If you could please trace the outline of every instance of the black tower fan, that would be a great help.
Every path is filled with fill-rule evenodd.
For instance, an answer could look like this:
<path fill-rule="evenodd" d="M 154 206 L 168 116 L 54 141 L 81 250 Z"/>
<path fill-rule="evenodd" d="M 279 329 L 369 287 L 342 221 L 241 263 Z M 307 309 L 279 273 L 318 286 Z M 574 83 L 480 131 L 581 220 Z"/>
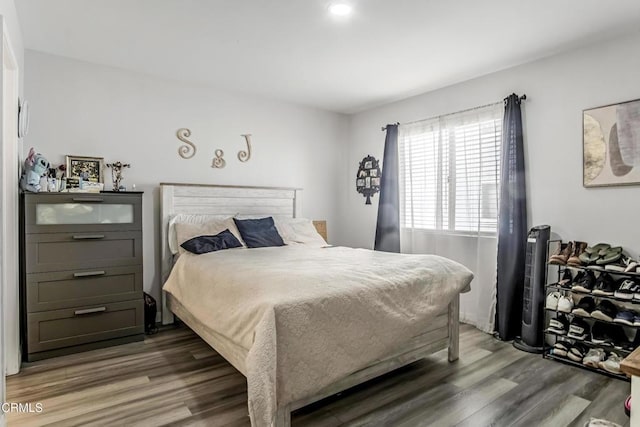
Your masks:
<path fill-rule="evenodd" d="M 546 225 L 534 227 L 529 231 L 527 240 L 523 292 L 523 310 L 521 336 L 514 339 L 513 346 L 521 350 L 532 353 L 542 353 L 542 332 L 544 315 L 543 310 L 543 305 L 545 297 L 545 289 L 547 245 L 550 238 L 550 227 Z"/>

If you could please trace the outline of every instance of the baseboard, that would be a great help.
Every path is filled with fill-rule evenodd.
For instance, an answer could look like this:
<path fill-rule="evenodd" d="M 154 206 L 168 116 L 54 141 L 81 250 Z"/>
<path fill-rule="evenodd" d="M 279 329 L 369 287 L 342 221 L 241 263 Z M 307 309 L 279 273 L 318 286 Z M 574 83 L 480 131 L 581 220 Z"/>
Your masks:
<path fill-rule="evenodd" d="M 22 357 L 22 350 L 20 345 L 17 351 L 17 357 L 16 359 L 12 358 L 10 362 L 5 360 L 6 364 L 7 364 L 5 372 L 6 376 L 10 376 L 18 374 L 20 372 Z"/>

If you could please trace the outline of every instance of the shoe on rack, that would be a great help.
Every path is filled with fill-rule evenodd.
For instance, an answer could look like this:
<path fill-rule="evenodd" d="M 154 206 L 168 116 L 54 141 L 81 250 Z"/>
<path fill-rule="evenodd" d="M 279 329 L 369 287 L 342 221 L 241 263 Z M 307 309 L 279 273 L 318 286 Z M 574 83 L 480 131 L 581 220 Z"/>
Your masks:
<path fill-rule="evenodd" d="M 591 313 L 591 317 L 600 320 L 609 322 L 613 322 L 616 317 L 618 313 L 618 309 L 611 301 L 605 300 L 601 300 L 594 311 Z"/>
<path fill-rule="evenodd" d="M 618 424 L 607 420 L 594 418 L 590 418 L 590 420 L 586 422 L 583 426 L 584 427 L 623 427 Z"/>
<path fill-rule="evenodd" d="M 559 315 L 555 318 L 551 318 L 549 322 L 549 326 L 547 330 L 552 333 L 559 335 L 566 335 L 569 329 L 570 323 L 568 319 L 565 315 Z"/>
<path fill-rule="evenodd" d="M 605 271 L 621 272 L 625 272 L 634 261 L 626 255 L 622 254 L 620 259 L 617 262 L 605 265 Z M 633 268 L 635 272 L 635 267 L 633 267 Z M 637 262 L 636 265 L 637 267 Z"/>
<path fill-rule="evenodd" d="M 611 337 L 611 345 L 615 348 L 619 350 L 630 349 L 632 343 L 629 339 L 625 331 L 625 327 L 619 323 L 615 325 L 607 325 L 611 329 L 607 330 Z"/>
<path fill-rule="evenodd" d="M 599 252 L 600 258 L 595 263 L 602 266 L 618 262 L 622 256 L 622 247 L 618 246 L 618 247 L 606 249 Z"/>
<path fill-rule="evenodd" d="M 567 354 L 567 357 L 572 360 L 576 362 L 582 362 L 583 359 L 586 353 L 586 347 L 583 345 L 579 343 L 574 343 L 569 350 Z"/>
<path fill-rule="evenodd" d="M 624 309 L 624 310 L 619 311 L 613 321 L 617 323 L 623 324 L 629 326 L 634 326 L 634 322 L 636 317 L 638 317 L 638 313 L 635 312 L 631 310 Z"/>
<path fill-rule="evenodd" d="M 638 261 L 630 260 L 627 266 L 624 271 L 625 272 L 637 272 L 639 267 L 640 267 L 640 262 Z"/>
<path fill-rule="evenodd" d="M 605 250 L 610 248 L 611 246 L 610 244 L 606 243 L 599 243 L 591 247 L 587 247 L 585 250 L 586 253 L 590 255 L 594 254 L 598 255 L 601 250 Z"/>
<path fill-rule="evenodd" d="M 576 316 L 571 322 L 569 327 L 569 331 L 566 337 L 579 340 L 586 340 L 590 335 L 590 327 L 588 323 Z"/>
<path fill-rule="evenodd" d="M 573 283 L 572 290 L 581 292 L 586 293 L 591 293 L 595 285 L 596 281 L 595 274 L 591 271 L 586 271 L 583 275 L 579 275 L 575 278 Z"/>
<path fill-rule="evenodd" d="M 555 265 L 566 265 L 567 261 L 571 255 L 573 251 L 573 242 L 568 242 L 565 246 L 561 245 L 550 257 L 548 263 Z"/>
<path fill-rule="evenodd" d="M 559 298 L 560 300 L 561 296 L 560 292 L 555 291 L 548 294 L 546 298 L 545 304 L 545 308 L 553 310 L 557 310 Z"/>
<path fill-rule="evenodd" d="M 581 298 L 576 307 L 572 310 L 572 314 L 584 317 L 591 317 L 591 313 L 595 310 L 596 303 L 592 297 L 587 296 L 582 298 Z"/>
<path fill-rule="evenodd" d="M 633 352 L 636 348 L 640 347 L 640 333 L 637 332 L 637 329 L 632 330 L 635 335 L 633 340 L 629 340 L 629 338 L 623 330 L 621 335 L 625 338 L 621 338 L 617 341 L 620 345 L 614 347 L 621 350 L 625 350 L 631 352 Z M 622 329 L 622 326 L 619 327 Z"/>
<path fill-rule="evenodd" d="M 575 276 L 573 278 L 571 284 L 570 282 L 570 287 L 572 287 L 581 282 L 585 277 L 587 272 L 584 270 L 579 270 Z"/>
<path fill-rule="evenodd" d="M 601 273 L 595 283 L 592 293 L 594 295 L 609 296 L 613 296 L 617 288 L 616 283 L 612 277 L 607 273 Z"/>
<path fill-rule="evenodd" d="M 571 342 L 563 340 L 559 340 L 554 344 L 553 349 L 553 354 L 556 355 L 563 357 L 567 357 L 567 354 L 572 345 Z"/>
<path fill-rule="evenodd" d="M 635 284 L 635 288 L 633 288 L 633 300 L 636 301 L 640 301 L 640 280 L 636 279 L 625 279 L 628 280 L 633 280 L 633 281 Z"/>
<path fill-rule="evenodd" d="M 604 243 L 600 243 L 592 247 L 587 247 L 583 253 L 579 257 L 579 258 L 583 265 L 589 265 L 595 263 L 600 257 L 599 252 L 604 249 L 608 249 L 611 245 Z"/>
<path fill-rule="evenodd" d="M 616 246 L 618 247 L 613 247 L 605 248 L 601 249 L 598 253 L 600 257 L 605 257 L 610 254 L 613 253 L 622 253 L 623 248 L 620 246 Z"/>
<path fill-rule="evenodd" d="M 566 313 L 571 313 L 574 305 L 573 300 L 571 296 L 565 295 L 566 296 L 561 296 L 558 301 L 557 308 L 558 311 Z"/>
<path fill-rule="evenodd" d="M 599 253 L 591 253 L 591 254 L 586 251 L 579 256 L 579 260 L 581 261 L 582 265 L 589 265 L 594 263 L 600 258 L 598 254 Z"/>
<path fill-rule="evenodd" d="M 558 283 L 558 287 L 559 286 L 567 288 L 570 288 L 570 285 L 573 279 L 570 269 L 566 268 L 565 268 L 561 279 Z"/>
<path fill-rule="evenodd" d="M 598 367 L 608 372 L 616 374 L 621 374 L 620 367 L 620 363 L 622 359 L 617 353 L 611 352 L 608 356 L 606 360 L 599 362 Z"/>
<path fill-rule="evenodd" d="M 566 263 L 567 265 L 575 267 L 582 267 L 582 262 L 579 257 L 584 253 L 588 245 L 586 242 L 575 241 L 573 244 L 573 249 Z"/>
<path fill-rule="evenodd" d="M 599 364 L 605 359 L 606 354 L 604 350 L 600 348 L 591 348 L 584 357 L 582 361 L 583 364 L 594 368 L 599 368 Z"/>
<path fill-rule="evenodd" d="M 636 292 L 640 293 L 640 288 L 634 280 L 630 279 L 619 279 L 618 289 L 614 293 L 614 297 L 626 300 L 633 300 L 634 296 Z"/>
<path fill-rule="evenodd" d="M 640 327 L 640 316 L 636 315 L 634 318 L 633 322 L 633 326 L 638 327 Z"/>
<path fill-rule="evenodd" d="M 599 322 L 595 322 L 592 328 L 591 333 L 591 342 L 595 344 L 613 344 L 612 334 L 610 328 L 614 325 L 611 325 Z"/>
<path fill-rule="evenodd" d="M 639 330 L 634 330 L 635 335 L 633 340 L 629 341 L 625 333 L 625 337 L 628 340 L 624 342 L 623 347 L 624 350 L 633 351 L 637 348 L 640 347 L 640 334 Z"/>

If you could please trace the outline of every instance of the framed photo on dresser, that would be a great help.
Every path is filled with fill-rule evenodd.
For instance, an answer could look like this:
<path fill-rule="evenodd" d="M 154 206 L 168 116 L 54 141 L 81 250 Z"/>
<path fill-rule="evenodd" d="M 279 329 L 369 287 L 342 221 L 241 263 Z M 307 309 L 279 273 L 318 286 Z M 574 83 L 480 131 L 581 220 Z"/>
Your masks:
<path fill-rule="evenodd" d="M 104 158 L 100 157 L 91 157 L 67 155 L 66 158 L 66 164 L 67 176 L 70 178 L 81 179 L 84 181 L 99 183 L 104 183 Z"/>

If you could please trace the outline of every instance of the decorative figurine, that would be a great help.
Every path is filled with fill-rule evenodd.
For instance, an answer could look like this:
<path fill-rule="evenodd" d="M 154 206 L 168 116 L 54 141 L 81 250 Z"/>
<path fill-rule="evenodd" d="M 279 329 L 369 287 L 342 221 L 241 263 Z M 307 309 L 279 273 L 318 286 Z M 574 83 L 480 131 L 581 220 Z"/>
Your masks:
<path fill-rule="evenodd" d="M 46 175 L 49 167 L 49 163 L 46 158 L 39 153 L 36 153 L 32 146 L 25 161 L 22 175 L 20 179 L 20 186 L 24 191 L 35 192 L 39 192 L 42 188 L 40 183 L 41 177 Z"/>
<path fill-rule="evenodd" d="M 120 191 L 126 191 L 125 187 L 120 185 L 123 178 L 122 173 L 122 168 L 129 168 L 131 164 L 124 164 L 119 161 L 118 162 L 110 163 L 106 164 L 107 167 L 111 168 L 112 173 L 113 187 L 113 191 L 117 192 Z"/>

